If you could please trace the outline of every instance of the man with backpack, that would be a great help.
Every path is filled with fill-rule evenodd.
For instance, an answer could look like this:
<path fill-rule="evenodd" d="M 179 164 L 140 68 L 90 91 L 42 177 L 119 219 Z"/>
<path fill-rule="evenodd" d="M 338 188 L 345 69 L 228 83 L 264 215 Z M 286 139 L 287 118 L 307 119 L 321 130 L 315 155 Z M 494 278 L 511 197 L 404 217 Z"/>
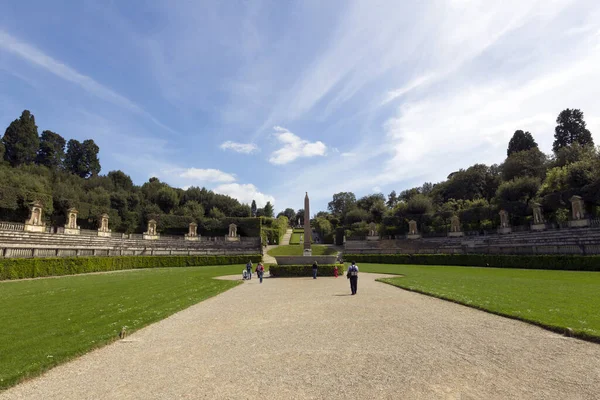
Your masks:
<path fill-rule="evenodd" d="M 351 265 L 348 269 L 347 274 L 347 278 L 351 279 L 350 280 L 350 283 L 352 295 L 355 295 L 357 291 L 358 271 L 359 271 L 357 266 L 356 265 L 353 261 Z"/>

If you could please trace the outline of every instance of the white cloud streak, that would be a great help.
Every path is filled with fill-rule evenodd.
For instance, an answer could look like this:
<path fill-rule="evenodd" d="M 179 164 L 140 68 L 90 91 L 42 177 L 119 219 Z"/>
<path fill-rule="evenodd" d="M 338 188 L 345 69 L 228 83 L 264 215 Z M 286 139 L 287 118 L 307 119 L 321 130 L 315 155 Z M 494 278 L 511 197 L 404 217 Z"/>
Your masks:
<path fill-rule="evenodd" d="M 99 98 L 118 106 L 145 116 L 155 124 L 172 133 L 177 133 L 159 121 L 134 102 L 99 83 L 90 77 L 82 74 L 65 64 L 51 57 L 35 47 L 16 38 L 3 30 L 0 30 L 0 49 L 17 56 L 32 64 L 42 68 L 60 78 L 77 85 L 89 93 Z"/>
<path fill-rule="evenodd" d="M 259 151 L 259 147 L 252 143 L 239 143 L 231 141 L 226 141 L 219 146 L 223 150 L 230 150 L 238 153 L 247 154 L 251 154 Z"/>
<path fill-rule="evenodd" d="M 228 183 L 217 186 L 213 190 L 217 193 L 223 194 L 235 198 L 242 203 L 249 204 L 255 199 L 258 208 L 263 207 L 269 201 L 272 205 L 275 204 L 275 197 L 260 192 L 255 185 L 251 184 Z"/>
<path fill-rule="evenodd" d="M 237 180 L 234 175 L 221 171 L 217 169 L 209 169 L 189 168 L 179 174 L 180 177 L 202 182 L 233 182 Z"/>
<path fill-rule="evenodd" d="M 320 141 L 312 142 L 312 143 L 299 137 L 286 129 L 278 126 L 273 127 L 277 133 L 274 134 L 283 147 L 272 153 L 269 162 L 276 165 L 281 165 L 290 163 L 299 158 L 306 158 L 325 155 L 327 151 L 326 145 Z"/>

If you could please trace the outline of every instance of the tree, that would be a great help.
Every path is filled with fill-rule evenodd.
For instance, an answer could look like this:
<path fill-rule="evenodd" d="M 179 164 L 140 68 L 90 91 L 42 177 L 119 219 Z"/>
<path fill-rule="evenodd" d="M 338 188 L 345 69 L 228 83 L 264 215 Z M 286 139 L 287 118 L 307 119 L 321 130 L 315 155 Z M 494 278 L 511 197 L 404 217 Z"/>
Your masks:
<path fill-rule="evenodd" d="M 257 206 L 255 200 L 252 200 L 251 207 L 251 216 L 253 217 L 257 217 Z"/>
<path fill-rule="evenodd" d="M 283 212 L 282 214 L 286 216 L 291 224 L 295 223 L 294 222 L 293 220 L 294 220 L 296 213 L 294 209 L 290 208 L 286 208 Z"/>
<path fill-rule="evenodd" d="M 66 141 L 62 136 L 49 130 L 42 131 L 42 134 L 40 140 L 39 150 L 37 154 L 36 161 L 37 164 L 44 165 L 52 169 L 56 169 L 62 167 L 65 154 L 65 149 Z"/>
<path fill-rule="evenodd" d="M 341 192 L 333 195 L 333 200 L 328 203 L 328 210 L 333 214 L 343 219 L 348 211 L 355 207 L 356 201 L 355 195 L 351 192 Z"/>
<path fill-rule="evenodd" d="M 175 207 L 179 202 L 178 194 L 174 189 L 168 186 L 161 188 L 157 194 L 156 204 L 160 207 L 162 211 L 166 213 L 170 213 Z"/>
<path fill-rule="evenodd" d="M 5 148 L 4 159 L 9 162 L 12 166 L 16 166 L 24 164 L 29 164 L 34 162 L 39 148 L 39 138 L 34 116 L 29 110 L 24 110 L 19 118 L 15 120 L 8 126 L 2 139 Z"/>
<path fill-rule="evenodd" d="M 101 168 L 98 158 L 99 147 L 90 139 L 86 140 L 82 143 L 72 138 L 67 144 L 67 150 L 64 163 L 67 170 L 83 178 L 85 178 L 96 175 L 100 172 Z"/>
<path fill-rule="evenodd" d="M 114 171 L 110 171 L 107 175 L 112 181 L 114 186 L 117 190 L 120 189 L 127 191 L 131 191 L 133 187 L 133 183 L 131 178 L 123 172 L 119 170 Z"/>
<path fill-rule="evenodd" d="M 512 154 L 517 152 L 526 151 L 538 146 L 536 142 L 530 132 L 524 132 L 521 130 L 516 130 L 513 135 L 509 143 L 507 151 L 507 156 L 511 156 Z"/>
<path fill-rule="evenodd" d="M 273 207 L 270 202 L 269 200 L 265 205 L 264 210 L 263 208 L 264 216 L 266 217 L 273 218 L 274 216 L 274 211 Z"/>
<path fill-rule="evenodd" d="M 388 199 L 386 204 L 388 208 L 392 209 L 393 208 L 394 208 L 398 201 L 398 198 L 396 193 L 394 189 L 388 196 Z"/>
<path fill-rule="evenodd" d="M 536 147 L 527 150 L 513 153 L 509 156 L 501 167 L 503 180 L 508 181 L 518 177 L 525 176 L 536 177 L 542 179 L 544 178 L 547 164 L 547 156 Z"/>
<path fill-rule="evenodd" d="M 594 144 L 590 131 L 586 128 L 586 124 L 583 118 L 583 113 L 578 109 L 564 109 L 559 115 L 556 121 L 558 124 L 555 129 L 555 140 L 553 144 L 553 151 L 556 153 L 562 148 L 578 143 L 583 146 L 592 145 Z"/>

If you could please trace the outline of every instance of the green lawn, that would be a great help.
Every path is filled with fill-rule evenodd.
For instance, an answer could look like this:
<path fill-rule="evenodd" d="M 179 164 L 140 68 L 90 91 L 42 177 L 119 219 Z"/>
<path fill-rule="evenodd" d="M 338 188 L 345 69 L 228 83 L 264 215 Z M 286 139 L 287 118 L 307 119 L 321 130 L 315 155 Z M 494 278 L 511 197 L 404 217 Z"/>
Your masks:
<path fill-rule="evenodd" d="M 27 377 L 36 375 L 53 366 L 114 340 L 124 325 L 131 332 L 224 291 L 238 285 L 240 281 L 225 281 L 211 279 L 212 277 L 242 273 L 243 265 L 230 266 L 147 269 L 105 274 L 74 276 L 34 280 L 0 282 L 0 390 L 14 384 Z"/>
<path fill-rule="evenodd" d="M 494 268 L 365 264 L 358 264 L 361 271 L 404 275 L 403 277 L 391 278 L 381 280 L 396 286 L 442 298 L 502 315 L 516 318 L 543 326 L 555 330 L 562 331 L 568 327 L 573 329 L 577 336 L 600 341 L 600 272 L 500 269 Z"/>
<path fill-rule="evenodd" d="M 297 245 L 291 245 L 287 246 L 280 246 L 272 249 L 267 252 L 271 256 L 298 256 L 303 255 L 303 246 Z M 330 247 L 321 245 L 311 245 L 312 255 L 337 255 L 338 251 Z"/>
<path fill-rule="evenodd" d="M 304 232 L 303 229 L 294 229 L 290 238 L 290 245 L 297 245 L 300 243 L 300 239 Z"/>

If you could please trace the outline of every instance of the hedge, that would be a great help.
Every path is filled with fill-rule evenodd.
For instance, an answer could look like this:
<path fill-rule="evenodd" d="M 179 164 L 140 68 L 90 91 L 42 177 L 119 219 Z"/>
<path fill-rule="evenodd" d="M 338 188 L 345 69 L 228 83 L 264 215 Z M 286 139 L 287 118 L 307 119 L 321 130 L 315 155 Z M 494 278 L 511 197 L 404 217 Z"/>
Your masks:
<path fill-rule="evenodd" d="M 255 263 L 261 262 L 261 254 L 251 255 L 219 256 L 131 256 L 97 257 L 57 258 L 22 259 L 0 259 L 0 280 L 4 280 L 80 274 L 85 273 L 144 268 L 179 267 L 221 265 L 245 264 L 250 260 Z"/>
<path fill-rule="evenodd" d="M 531 269 L 565 270 L 586 271 L 600 271 L 600 256 L 562 255 L 496 255 L 474 254 L 345 254 L 343 260 L 368 263 L 391 264 L 432 265 L 485 267 Z"/>
<path fill-rule="evenodd" d="M 312 277 L 312 266 L 308 265 L 295 265 L 283 266 L 272 264 L 267 266 L 271 277 Z M 338 273 L 340 276 L 343 274 L 344 266 L 343 264 L 330 264 L 326 265 L 318 265 L 318 276 L 334 276 L 334 267 L 338 266 Z"/>

